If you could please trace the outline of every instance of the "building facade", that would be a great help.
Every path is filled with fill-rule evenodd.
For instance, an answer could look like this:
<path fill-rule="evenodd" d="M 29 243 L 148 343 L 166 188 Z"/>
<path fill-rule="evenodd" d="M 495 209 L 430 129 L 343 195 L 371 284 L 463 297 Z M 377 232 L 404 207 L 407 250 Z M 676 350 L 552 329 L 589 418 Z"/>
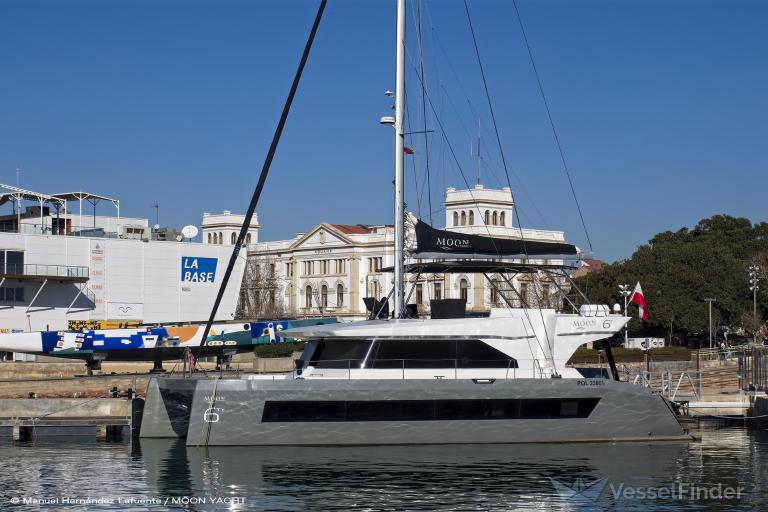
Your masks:
<path fill-rule="evenodd" d="M 245 220 L 245 215 L 239 214 L 234 214 L 228 210 L 224 210 L 221 214 L 203 213 L 201 228 L 203 244 L 228 245 L 233 245 L 235 244 L 241 228 Z M 255 212 L 246 235 L 245 244 L 257 244 L 259 227 L 257 214 Z"/>
<path fill-rule="evenodd" d="M 86 193 L 47 195 L 15 189 L 15 210 L 0 218 L 0 332 L 55 330 L 67 329 L 71 321 L 103 321 L 165 323 L 205 321 L 208 317 L 233 248 L 227 245 L 152 240 L 148 219 L 98 215 L 94 212 L 90 215 L 68 209 L 78 197 L 85 201 L 100 197 Z M 217 319 L 233 320 L 240 286 L 232 285 L 226 290 Z M 241 283 L 245 262 L 241 260 L 235 267 L 231 282 Z M 41 201 L 31 210 L 22 208 L 22 201 Z M 0 195 L 1 204 L 8 195 Z"/>
<path fill-rule="evenodd" d="M 333 315 L 343 317 L 359 318 L 367 315 L 362 297 L 387 297 L 392 290 L 393 276 L 380 270 L 394 265 L 394 230 L 393 226 L 350 225 L 322 223 L 290 240 L 256 243 L 248 246 L 248 261 L 241 295 L 240 314 L 246 317 Z M 493 307 L 530 305 L 555 306 L 562 301 L 558 288 L 563 284 L 543 275 L 489 276 L 495 285 L 490 284 L 482 274 L 431 274 L 418 276 L 406 276 L 406 297 L 408 303 L 416 304 L 421 314 L 428 314 L 430 299 L 461 298 L 467 300 L 467 312 L 481 314 Z M 479 185 L 469 190 L 448 189 L 445 197 L 446 229 L 459 232 L 530 240 L 565 241 L 564 232 L 513 227 L 514 204 L 511 189 L 487 189 Z M 560 261 L 540 261 L 556 265 Z"/>

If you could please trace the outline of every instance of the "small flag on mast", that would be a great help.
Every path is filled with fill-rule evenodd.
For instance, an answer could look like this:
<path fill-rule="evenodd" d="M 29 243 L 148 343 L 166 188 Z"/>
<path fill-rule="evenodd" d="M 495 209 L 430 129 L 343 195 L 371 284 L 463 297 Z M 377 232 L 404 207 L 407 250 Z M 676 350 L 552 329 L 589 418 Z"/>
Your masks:
<path fill-rule="evenodd" d="M 411 155 L 415 153 L 414 149 L 406 146 L 404 146 L 404 154 Z"/>

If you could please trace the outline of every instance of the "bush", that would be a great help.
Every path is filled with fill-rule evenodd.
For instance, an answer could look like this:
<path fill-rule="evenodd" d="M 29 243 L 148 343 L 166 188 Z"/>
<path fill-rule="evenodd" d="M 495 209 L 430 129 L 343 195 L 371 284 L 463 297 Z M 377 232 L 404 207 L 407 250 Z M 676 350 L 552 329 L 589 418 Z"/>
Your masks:
<path fill-rule="evenodd" d="M 670 346 L 666 347 L 651 349 L 651 360 L 690 360 L 690 352 L 686 347 Z M 599 355 L 597 350 L 579 348 L 573 355 L 567 364 L 582 363 L 596 363 L 599 359 L 605 363 L 606 357 L 603 350 Z M 644 360 L 644 352 L 639 349 L 629 349 L 622 347 L 613 347 L 612 351 L 614 358 L 617 362 L 640 362 Z"/>
<path fill-rule="evenodd" d="M 279 343 L 275 344 L 269 344 L 257 345 L 254 349 L 254 353 L 256 357 L 265 358 L 290 357 L 292 353 L 298 351 L 300 352 L 304 350 L 305 344 L 303 343 Z"/>

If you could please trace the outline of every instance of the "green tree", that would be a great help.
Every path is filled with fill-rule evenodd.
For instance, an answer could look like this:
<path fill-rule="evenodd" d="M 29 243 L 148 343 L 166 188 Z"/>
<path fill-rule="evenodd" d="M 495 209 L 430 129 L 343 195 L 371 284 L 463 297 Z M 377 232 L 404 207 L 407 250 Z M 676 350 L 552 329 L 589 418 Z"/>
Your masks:
<path fill-rule="evenodd" d="M 644 245 L 640 246 L 630 258 L 607 266 L 601 272 L 586 275 L 574 281 L 595 302 L 624 304 L 617 285 L 641 283 L 648 307 L 650 323 L 645 326 L 636 318 L 630 322 L 630 332 L 657 335 L 668 333 L 672 322 L 676 335 L 708 332 L 708 305 L 703 299 L 709 297 L 718 299 L 713 305 L 713 326 L 726 325 L 752 332 L 752 322 L 744 322 L 744 314 L 752 312 L 752 295 L 749 289 L 747 267 L 755 261 L 765 270 L 768 263 L 768 223 L 762 222 L 753 225 L 748 219 L 721 215 L 700 220 L 694 228 L 659 233 Z M 764 318 L 766 289 L 768 282 L 764 280 L 758 294 L 758 318 Z M 631 306 L 630 315 L 637 316 Z"/>

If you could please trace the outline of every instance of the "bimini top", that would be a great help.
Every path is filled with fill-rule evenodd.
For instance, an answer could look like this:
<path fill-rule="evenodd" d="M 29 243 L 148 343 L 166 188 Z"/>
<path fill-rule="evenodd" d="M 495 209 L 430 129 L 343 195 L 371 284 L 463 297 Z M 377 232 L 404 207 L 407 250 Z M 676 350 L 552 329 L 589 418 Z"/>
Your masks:
<path fill-rule="evenodd" d="M 504 261 L 474 260 L 460 260 L 456 261 L 442 261 L 409 263 L 404 266 L 404 272 L 412 274 L 433 273 L 482 273 L 486 274 L 497 273 L 523 273 L 532 274 L 540 271 L 553 270 L 570 270 L 578 268 L 577 266 L 563 265 L 552 265 L 508 262 Z M 381 272 L 394 272 L 394 267 L 381 268 Z"/>
<path fill-rule="evenodd" d="M 409 252 L 416 258 L 485 258 L 546 256 L 569 256 L 578 254 L 578 248 L 574 245 L 562 242 L 540 241 L 520 239 L 498 238 L 486 236 L 468 234 L 436 229 L 421 221 L 416 221 L 414 226 L 415 236 L 415 246 L 409 247 Z"/>

